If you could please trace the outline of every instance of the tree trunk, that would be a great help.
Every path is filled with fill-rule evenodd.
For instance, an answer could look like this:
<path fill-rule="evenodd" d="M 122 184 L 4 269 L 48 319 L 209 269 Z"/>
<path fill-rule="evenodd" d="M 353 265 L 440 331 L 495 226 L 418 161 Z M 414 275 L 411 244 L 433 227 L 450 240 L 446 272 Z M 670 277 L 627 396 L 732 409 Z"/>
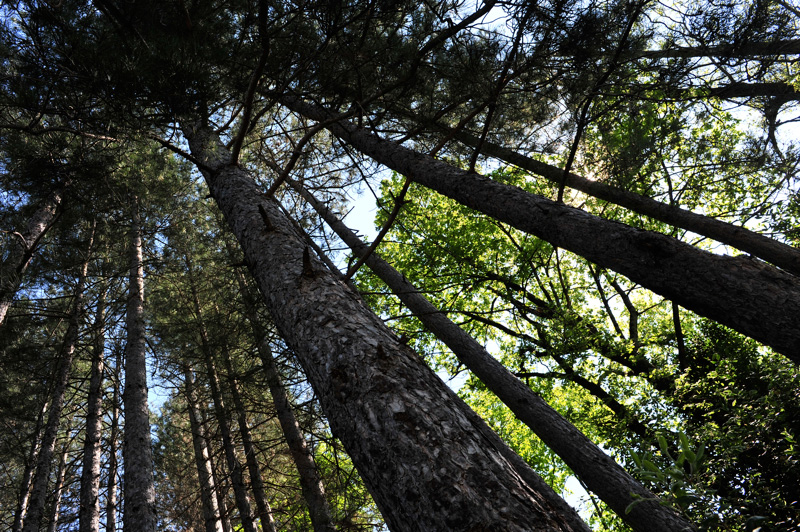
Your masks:
<path fill-rule="evenodd" d="M 796 325 L 796 316 L 800 315 L 800 278 L 750 258 L 715 255 L 659 233 L 643 230 L 594 216 L 583 211 L 457 168 L 379 137 L 341 120 L 326 126 L 332 133 L 377 162 L 467 206 L 621 274 L 687 309 L 709 318 L 762 342 L 796 362 L 800 362 L 800 329 Z M 286 96 L 282 101 L 290 109 L 314 120 L 330 120 L 330 114 L 323 109 Z"/>
<path fill-rule="evenodd" d="M 123 400 L 125 420 L 123 451 L 124 499 L 123 532 L 156 532 L 155 495 L 148 403 L 144 309 L 144 294 L 141 223 L 138 198 L 132 198 L 132 222 L 130 231 L 129 286 L 126 321 L 127 331 L 127 343 L 125 351 L 125 382 Z"/>
<path fill-rule="evenodd" d="M 60 364 L 51 396 L 47 422 L 38 459 L 29 508 L 22 528 L 22 532 L 38 532 L 44 513 L 44 509 L 47 497 L 47 490 L 55 447 L 66 390 L 70 378 L 72 362 L 78 339 L 81 320 L 84 308 L 84 290 L 90 257 L 92 252 L 94 233 L 93 226 L 88 243 L 85 260 L 81 268 L 76 288 L 68 326 L 60 354 Z"/>
<path fill-rule="evenodd" d="M 332 532 L 336 531 L 325 494 L 325 490 L 313 457 L 298 423 L 288 396 L 282 382 L 270 347 L 265 334 L 261 327 L 242 273 L 237 270 L 236 275 L 240 290 L 245 306 L 245 313 L 251 325 L 267 383 L 273 400 L 273 404 L 293 460 L 298 471 L 302 494 L 308 506 L 310 518 L 315 532 Z"/>
<path fill-rule="evenodd" d="M 44 427 L 44 418 L 47 411 L 49 403 L 45 402 L 38 414 L 37 419 L 36 426 L 31 439 L 31 446 L 25 466 L 22 479 L 19 495 L 19 500 L 12 528 L 12 532 L 20 532 L 27 512 L 29 500 L 33 486 L 32 481 L 38 454 L 40 449 L 42 434 L 42 430 Z"/>
<path fill-rule="evenodd" d="M 107 471 L 107 487 L 105 532 L 116 532 L 117 512 L 117 479 L 118 461 L 117 459 L 118 447 L 117 441 L 119 432 L 120 394 L 120 370 L 122 366 L 121 352 L 118 348 L 116 351 L 113 381 L 113 393 L 110 416 L 111 417 L 108 441 L 108 453 L 109 457 Z"/>
<path fill-rule="evenodd" d="M 215 496 L 216 488 L 203 425 L 198 408 L 198 403 L 194 386 L 194 380 L 191 368 L 185 365 L 184 370 L 186 397 L 190 422 L 195 459 L 199 479 L 204 521 L 205 532 L 223 532 L 222 522 L 218 505 Z"/>
<path fill-rule="evenodd" d="M 231 397 L 233 401 L 245 454 L 245 459 L 260 521 L 262 532 L 276 532 L 275 523 L 270 506 L 266 497 L 265 486 L 257 460 L 256 452 L 247 418 L 244 404 L 242 400 L 234 374 L 229 352 L 225 348 L 223 352 L 230 389 Z"/>
<path fill-rule="evenodd" d="M 55 219 L 65 191 L 70 183 L 65 183 L 58 186 L 39 207 L 30 219 L 24 232 L 10 235 L 11 245 L 8 257 L 0 267 L 0 326 L 4 322 L 7 312 L 20 285 L 22 276 L 27 267 L 38 244 Z"/>
<path fill-rule="evenodd" d="M 691 524 L 671 509 L 661 504 L 654 494 L 645 488 L 573 425 L 565 419 L 493 357 L 475 340 L 426 299 L 404 276 L 373 252 L 365 262 L 372 270 L 433 334 L 449 347 L 462 363 L 471 371 L 572 469 L 575 474 L 616 513 L 632 529 L 640 532 L 679 531 L 693 528 Z M 369 247 L 346 227 L 328 208 L 293 180 L 288 182 L 302 195 L 346 244 L 351 248 L 356 256 L 363 257 Z M 628 512 L 628 506 L 639 497 L 650 501 L 635 504 Z"/>
<path fill-rule="evenodd" d="M 59 459 L 59 463 L 55 486 L 53 489 L 53 502 L 52 502 L 50 518 L 48 522 L 48 532 L 56 532 L 59 522 L 60 517 L 61 501 L 66 473 L 67 467 L 66 459 L 69 446 L 69 441 L 64 443 Z"/>
<path fill-rule="evenodd" d="M 184 131 L 214 197 L 242 247 L 279 332 L 299 358 L 328 419 L 334 436 L 340 439 L 392 530 L 479 530 L 500 529 L 511 532 L 538 529 L 563 530 L 589 530 L 577 515 L 517 456 L 446 385 L 365 306 L 363 302 L 312 255 L 299 234 L 274 200 L 264 197 L 250 176 L 237 165 L 230 164 L 230 155 L 205 123 L 195 129 L 184 124 Z"/>
<path fill-rule="evenodd" d="M 717 219 L 702 215 L 625 190 L 621 189 L 571 173 L 565 177 L 563 169 L 535 160 L 485 140 L 481 145 L 481 151 L 485 154 L 497 158 L 540 176 L 558 185 L 563 181 L 565 185 L 600 199 L 626 208 L 654 219 L 710 238 L 756 256 L 781 268 L 795 275 L 800 275 L 800 250 L 753 231 Z M 480 141 L 466 131 L 455 132 L 448 130 L 458 140 L 469 146 L 476 147 Z"/>
<path fill-rule="evenodd" d="M 104 330 L 105 310 L 105 292 L 101 289 L 97 304 L 95 323 L 94 339 L 92 350 L 91 372 L 87 400 L 87 409 L 80 491 L 79 524 L 79 532 L 99 532 L 100 522 L 100 501 L 99 496 L 101 465 L 101 455 L 103 384 L 105 334 Z"/>

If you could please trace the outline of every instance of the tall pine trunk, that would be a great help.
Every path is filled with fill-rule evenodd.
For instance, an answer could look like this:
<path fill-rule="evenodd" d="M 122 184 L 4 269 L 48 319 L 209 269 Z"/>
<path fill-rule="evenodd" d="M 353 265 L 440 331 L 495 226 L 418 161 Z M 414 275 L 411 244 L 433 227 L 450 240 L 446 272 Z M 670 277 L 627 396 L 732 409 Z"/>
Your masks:
<path fill-rule="evenodd" d="M 275 410 L 293 460 L 298 471 L 302 494 L 308 506 L 310 518 L 315 532 L 332 532 L 336 530 L 325 495 L 325 490 L 313 457 L 298 423 L 288 396 L 283 384 L 265 333 L 261 327 L 243 275 L 237 270 L 236 275 L 241 295 L 244 301 L 246 316 L 251 325 Z"/>
<path fill-rule="evenodd" d="M 267 499 L 265 487 L 252 438 L 252 434 L 247 419 L 246 409 L 239 390 L 233 367 L 228 350 L 223 348 L 224 361 L 228 375 L 229 390 L 237 416 L 237 420 L 245 454 L 245 460 L 255 501 L 262 532 L 276 532 L 275 524 L 271 509 Z"/>
<path fill-rule="evenodd" d="M 69 448 L 69 442 L 68 440 L 63 443 L 61 452 L 59 456 L 59 463 L 56 477 L 56 481 L 53 489 L 51 510 L 48 525 L 47 532 L 56 532 L 58 527 L 60 518 L 61 502 L 67 469 L 67 456 Z"/>
<path fill-rule="evenodd" d="M 183 124 L 193 154 L 198 160 L 211 192 L 242 247 L 279 332 L 298 357 L 320 401 L 334 435 L 342 441 L 391 530 L 464 530 L 499 529 L 516 532 L 538 529 L 561 530 L 589 530 L 579 517 L 466 405 L 424 363 L 416 353 L 399 341 L 351 290 L 312 256 L 302 237 L 274 200 L 264 197 L 247 172 L 230 161 L 230 154 L 206 124 L 195 127 Z"/>
<path fill-rule="evenodd" d="M 101 289 L 97 304 L 92 350 L 91 369 L 87 399 L 87 409 L 80 491 L 79 524 L 79 532 L 99 532 L 100 522 L 100 500 L 99 496 L 101 465 L 102 410 L 105 334 L 104 330 L 105 312 L 105 292 Z"/>
<path fill-rule="evenodd" d="M 184 367 L 184 379 L 187 404 L 191 430 L 193 447 L 200 486 L 200 492 L 203 511 L 204 527 L 207 532 L 224 532 L 219 508 L 216 497 L 216 487 L 202 419 L 199 410 L 197 396 L 194 387 L 194 379 L 192 370 L 188 365 Z"/>
<path fill-rule="evenodd" d="M 657 497 L 629 474 L 582 433 L 493 357 L 474 339 L 426 299 L 404 276 L 373 252 L 364 261 L 371 269 L 434 335 L 450 348 L 460 361 L 482 381 L 524 423 L 571 468 L 573 472 L 619 516 L 632 529 L 639 532 L 664 532 L 689 530 L 694 527 L 684 518 L 668 507 L 661 504 Z M 328 208 L 295 182 L 289 181 L 358 257 L 364 257 L 369 247 L 346 227 Z"/>
<path fill-rule="evenodd" d="M 19 532 L 22 528 L 23 523 L 28 509 L 29 500 L 33 486 L 33 478 L 37 458 L 40 448 L 42 440 L 42 431 L 44 428 L 44 422 L 45 416 L 48 410 L 49 403 L 47 400 L 41 408 L 37 417 L 36 425 L 31 438 L 30 449 L 25 465 L 20 486 L 17 509 L 15 513 L 14 520 L 12 527 L 12 532 Z"/>
<path fill-rule="evenodd" d="M 125 379 L 123 401 L 125 416 L 123 451 L 124 499 L 123 532 L 156 532 L 155 493 L 148 402 L 144 308 L 143 241 L 138 198 L 133 198 L 131 203 L 132 221 L 129 236 L 129 289 L 126 313 L 127 341 L 125 352 Z"/>
<path fill-rule="evenodd" d="M 69 183 L 57 186 L 47 199 L 42 203 L 29 220 L 25 230 L 21 233 L 14 233 L 10 235 L 11 243 L 9 254 L 0 267 L 0 326 L 4 322 L 7 312 L 20 285 L 22 276 L 26 269 L 37 246 L 55 219 L 65 191 Z"/>
<path fill-rule="evenodd" d="M 73 299 L 69 322 L 60 353 L 60 360 L 51 396 L 47 422 L 38 458 L 29 507 L 22 530 L 24 532 L 38 532 L 43 518 L 54 452 L 67 386 L 70 378 L 74 353 L 78 342 L 81 319 L 84 309 L 84 291 L 89 261 L 91 256 L 94 236 L 94 225 L 89 238 L 85 259 L 81 267 Z"/>
<path fill-rule="evenodd" d="M 796 327 L 796 316 L 800 315 L 800 278 L 754 259 L 716 255 L 665 235 L 597 217 L 586 212 L 458 168 L 377 136 L 346 121 L 331 122 L 326 128 L 349 145 L 383 165 L 462 204 L 621 274 L 687 309 L 716 321 L 768 345 L 796 362 L 800 362 L 800 328 Z M 291 109 L 313 120 L 329 121 L 331 115 L 324 109 L 287 96 L 281 101 Z"/>
<path fill-rule="evenodd" d="M 118 447 L 120 400 L 120 372 L 122 365 L 121 349 L 116 348 L 115 363 L 113 377 L 113 388 L 112 401 L 110 409 L 110 425 L 108 439 L 107 493 L 106 498 L 106 509 L 105 532 L 115 532 L 117 528 L 117 488 L 118 466 Z"/>

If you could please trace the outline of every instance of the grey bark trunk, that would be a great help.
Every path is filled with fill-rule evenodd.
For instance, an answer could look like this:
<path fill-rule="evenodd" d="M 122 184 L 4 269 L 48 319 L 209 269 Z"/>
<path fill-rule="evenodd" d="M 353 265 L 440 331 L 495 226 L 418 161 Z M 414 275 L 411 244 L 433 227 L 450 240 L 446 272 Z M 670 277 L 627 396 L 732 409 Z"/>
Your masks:
<path fill-rule="evenodd" d="M 788 245 L 742 227 L 702 215 L 643 196 L 571 173 L 564 178 L 564 170 L 560 168 L 535 160 L 487 141 L 483 141 L 481 150 L 484 154 L 495 157 L 545 178 L 553 183 L 560 184 L 563 178 L 565 185 L 595 197 L 626 208 L 652 218 L 710 238 L 756 256 L 781 268 L 795 275 L 800 275 L 800 251 Z M 479 139 L 464 131 L 454 133 L 454 137 L 465 144 L 474 147 L 479 144 Z"/>
<path fill-rule="evenodd" d="M 200 491 L 203 511 L 204 525 L 206 532 L 224 532 L 220 513 L 215 494 L 216 488 L 204 429 L 198 407 L 198 403 L 194 386 L 194 379 L 191 368 L 185 365 L 184 370 L 186 397 L 192 435 L 193 446 L 200 487 Z"/>
<path fill-rule="evenodd" d="M 376 136 L 345 121 L 339 121 L 326 126 L 331 132 L 365 155 L 421 184 L 476 210 L 621 274 L 687 309 L 716 321 L 766 344 L 796 362 L 800 362 L 800 331 L 795 320 L 800 313 L 800 278 L 751 258 L 715 255 L 659 233 L 643 230 L 594 216 L 583 211 L 455 167 Z M 282 100 L 287 107 L 313 120 L 330 120 L 329 112 L 288 96 Z"/>
<path fill-rule="evenodd" d="M 576 475 L 616 513 L 632 529 L 641 532 L 672 532 L 693 529 L 691 523 L 666 506 L 662 506 L 657 497 L 638 482 L 612 459 L 493 357 L 475 340 L 426 299 L 404 276 L 376 254 L 372 252 L 364 262 L 420 320 L 427 328 L 449 347 L 462 363 L 469 369 L 573 470 Z M 295 182 L 288 181 L 311 205 L 358 257 L 363 257 L 370 247 L 349 230 L 328 208 Z M 649 500 L 637 504 L 627 513 L 626 508 L 636 499 Z"/>
<path fill-rule="evenodd" d="M 262 532 L 276 532 L 275 523 L 266 494 L 265 486 L 258 463 L 256 452 L 246 414 L 245 406 L 238 388 L 238 384 L 234 376 L 234 372 L 228 350 L 223 351 L 230 389 L 230 394 L 234 404 L 234 408 L 237 414 L 237 420 L 244 450 L 246 464 L 261 526 Z"/>
<path fill-rule="evenodd" d="M 123 447 L 124 500 L 123 527 L 124 532 L 156 532 L 155 494 L 148 404 L 144 310 L 144 291 L 141 219 L 139 212 L 138 198 L 132 198 L 132 222 L 129 237 L 129 292 L 126 312 L 127 342 L 125 353 L 125 383 L 123 397 L 123 404 L 125 415 L 125 425 Z"/>
<path fill-rule="evenodd" d="M 44 427 L 44 419 L 48 409 L 49 402 L 45 402 L 38 414 L 37 419 L 36 426 L 31 439 L 31 445 L 23 474 L 19 495 L 19 500 L 12 528 L 12 532 L 17 532 L 21 531 L 27 511 L 33 485 L 33 475 L 37 458 L 42 440 L 42 431 Z"/>
<path fill-rule="evenodd" d="M 92 252 L 94 233 L 94 227 L 88 243 L 85 260 L 81 268 L 72 305 L 69 322 L 60 354 L 60 364 L 51 396 L 47 422 L 38 458 L 29 507 L 22 530 L 24 532 L 38 532 L 43 518 L 52 463 L 56 440 L 60 425 L 62 410 L 67 386 L 70 378 L 72 362 L 77 343 L 84 306 L 84 290 L 90 257 Z"/>
<path fill-rule="evenodd" d="M 118 445 L 120 402 L 120 368 L 122 367 L 121 352 L 118 348 L 116 351 L 113 382 L 113 394 L 110 415 L 111 418 L 108 439 L 108 448 L 107 487 L 105 532 L 115 532 L 117 520 L 117 484 L 118 462 L 117 456 L 118 450 Z"/>
<path fill-rule="evenodd" d="M 61 501 L 67 468 L 66 458 L 69 446 L 68 442 L 65 442 L 59 456 L 59 463 L 56 480 L 53 490 L 53 498 L 47 532 L 56 532 L 60 518 Z"/>
<path fill-rule="evenodd" d="M 261 327 L 243 276 L 239 270 L 236 274 L 240 291 L 245 303 L 245 313 L 251 325 L 267 383 L 273 400 L 273 404 L 293 460 L 298 471 L 302 494 L 308 506 L 310 518 L 315 532 L 331 532 L 336 531 L 325 494 L 325 490 L 313 457 L 295 415 L 287 393 L 284 387 L 265 333 Z"/>
<path fill-rule="evenodd" d="M 105 309 L 105 292 L 101 291 L 98 300 L 95 319 L 94 341 L 92 348 L 92 355 L 91 372 L 87 397 L 87 409 L 80 491 L 79 524 L 79 532 L 99 532 L 100 522 L 100 500 L 99 496 L 101 465 L 102 409 L 103 391 L 102 387 L 104 368 L 104 355 L 105 335 L 104 331 Z"/>
<path fill-rule="evenodd" d="M 194 280 L 193 266 L 189 257 L 187 255 L 186 262 L 194 312 L 197 319 L 197 331 L 200 337 L 213 404 L 223 442 L 223 447 L 234 493 L 234 497 L 240 516 L 243 532 L 257 532 L 255 521 L 245 483 L 241 465 L 236 457 L 234 443 L 230 428 L 230 419 L 222 395 L 218 373 L 215 366 L 213 352 L 204 320 L 197 290 Z"/>
<path fill-rule="evenodd" d="M 44 202 L 38 208 L 28 222 L 25 230 L 21 233 L 13 233 L 10 237 L 11 244 L 8 258 L 0 266 L 0 326 L 4 322 L 7 312 L 20 285 L 22 277 L 38 244 L 54 221 L 68 183 L 58 186 Z"/>
<path fill-rule="evenodd" d="M 562 530 L 589 530 L 579 517 L 454 394 L 443 382 L 368 309 L 360 299 L 309 253 L 308 247 L 274 200 L 263 197 L 250 176 L 237 165 L 230 165 L 230 155 L 205 124 L 197 128 L 183 126 L 193 155 L 201 161 L 205 178 L 228 223 L 241 244 L 279 332 L 299 358 L 323 408 L 334 435 L 341 440 L 392 530 L 456 531 L 500 529 L 511 532 L 539 529 Z"/>

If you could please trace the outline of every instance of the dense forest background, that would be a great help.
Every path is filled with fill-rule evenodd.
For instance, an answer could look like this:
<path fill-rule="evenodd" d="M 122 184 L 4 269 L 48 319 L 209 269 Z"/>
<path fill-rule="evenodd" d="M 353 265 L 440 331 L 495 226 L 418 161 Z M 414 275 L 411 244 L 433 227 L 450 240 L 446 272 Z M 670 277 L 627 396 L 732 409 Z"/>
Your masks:
<path fill-rule="evenodd" d="M 26 0 L 0 4 L 0 529 L 18 531 L 279 531 L 800 530 L 800 249 L 799 145 L 800 5 L 791 0 L 665 2 L 654 0 L 422 0 Z M 356 204 L 376 219 L 346 217 Z"/>

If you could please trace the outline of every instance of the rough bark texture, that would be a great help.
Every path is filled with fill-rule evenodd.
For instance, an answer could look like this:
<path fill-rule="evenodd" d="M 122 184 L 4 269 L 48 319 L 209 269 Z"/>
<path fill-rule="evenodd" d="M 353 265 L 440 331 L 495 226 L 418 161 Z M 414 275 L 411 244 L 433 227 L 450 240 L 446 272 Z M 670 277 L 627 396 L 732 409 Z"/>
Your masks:
<path fill-rule="evenodd" d="M 57 187 L 53 192 L 38 208 L 28 222 L 26 229 L 21 233 L 14 233 L 10 235 L 10 248 L 7 259 L 0 266 L 0 326 L 4 322 L 7 312 L 20 285 L 22 277 L 38 244 L 54 220 L 67 185 L 65 184 Z"/>
<path fill-rule="evenodd" d="M 343 121 L 330 124 L 327 129 L 365 155 L 421 184 L 476 210 L 621 274 L 687 309 L 716 321 L 766 344 L 796 362 L 800 362 L 800 330 L 797 326 L 797 318 L 800 314 L 800 278 L 751 258 L 715 255 L 659 233 L 639 229 L 597 217 L 580 210 L 452 166 L 379 137 Z M 315 120 L 327 120 L 330 116 L 325 110 L 292 98 L 283 98 L 283 103 L 293 110 Z"/>
<path fill-rule="evenodd" d="M 245 307 L 245 313 L 250 324 L 257 342 L 257 348 L 276 413 L 293 460 L 298 471 L 302 493 L 309 510 L 309 515 L 315 532 L 334 532 L 336 529 L 325 494 L 325 489 L 312 454 L 297 420 L 289 397 L 283 384 L 265 333 L 262 328 L 242 272 L 237 269 L 236 276 Z"/>
<path fill-rule="evenodd" d="M 551 449 L 560 456 L 579 478 L 634 530 L 642 532 L 675 532 L 694 528 L 689 522 L 666 506 L 662 506 L 654 494 L 645 488 L 591 441 L 495 359 L 475 340 L 426 299 L 404 276 L 373 252 L 364 262 L 421 321 L 427 328 L 449 347 L 458 358 Z M 303 189 L 292 182 L 295 187 L 345 243 L 361 258 L 370 248 L 346 227 L 328 208 Z M 625 511 L 635 498 L 652 499 L 635 505 L 629 513 Z"/>
<path fill-rule="evenodd" d="M 38 415 L 35 429 L 32 435 L 30 449 L 23 473 L 19 494 L 19 499 L 17 508 L 12 526 L 12 532 L 19 532 L 22 528 L 23 522 L 26 515 L 33 485 L 33 477 L 36 461 L 42 440 L 42 431 L 44 428 L 44 420 L 48 407 L 49 403 L 45 402 Z"/>
<path fill-rule="evenodd" d="M 745 228 L 657 201 L 644 196 L 570 173 L 565 178 L 563 169 L 535 160 L 487 141 L 481 144 L 481 151 L 487 155 L 498 158 L 542 177 L 554 183 L 560 184 L 563 178 L 565 185 L 595 197 L 615 204 L 652 218 L 710 238 L 756 256 L 781 268 L 795 275 L 800 275 L 800 250 Z M 466 132 L 456 132 L 455 138 L 470 146 L 477 146 L 479 142 L 477 138 Z"/>
<path fill-rule="evenodd" d="M 274 200 L 262 197 L 251 177 L 241 167 L 230 165 L 230 155 L 207 127 L 184 127 L 193 154 L 202 162 L 208 186 L 240 243 L 280 334 L 296 353 L 318 397 L 335 436 L 341 440 L 392 530 L 447 531 L 503 530 L 510 532 L 537 530 L 589 530 L 577 515 L 484 424 L 444 383 L 367 308 L 361 300 L 317 260 Z"/>
<path fill-rule="evenodd" d="M 237 416 L 237 421 L 245 454 L 245 459 L 262 531 L 276 532 L 275 523 L 266 494 L 265 486 L 257 459 L 256 452 L 247 418 L 247 413 L 238 387 L 238 383 L 235 377 L 229 351 L 223 350 L 224 361 L 228 374 L 229 390 Z"/>
<path fill-rule="evenodd" d="M 64 485 L 67 467 L 66 461 L 69 445 L 65 442 L 60 453 L 58 470 L 55 484 L 53 488 L 53 499 L 50 516 L 48 523 L 47 532 L 56 532 L 59 524 L 60 517 L 61 501 Z"/>
<path fill-rule="evenodd" d="M 117 529 L 116 525 L 117 521 L 117 481 L 118 461 L 117 457 L 118 449 L 120 390 L 120 384 L 119 373 L 122 366 L 121 351 L 117 350 L 115 360 L 113 383 L 113 394 L 110 415 L 110 426 L 107 443 L 108 449 L 106 511 L 105 532 L 115 532 Z"/>
<path fill-rule="evenodd" d="M 155 494 L 148 404 L 144 310 L 144 292 L 141 225 L 137 199 L 133 199 L 132 223 L 130 233 L 130 268 L 126 323 L 127 327 L 127 343 L 125 353 L 125 384 L 123 398 L 125 421 L 123 449 L 124 498 L 123 532 L 156 532 Z"/>
<path fill-rule="evenodd" d="M 24 532 L 38 532 L 42 521 L 48 490 L 47 490 L 56 442 L 66 390 L 70 377 L 73 358 L 77 343 L 84 304 L 84 290 L 93 238 L 93 233 L 89 243 L 86 259 L 82 266 L 78 280 L 72 305 L 69 322 L 60 354 L 60 364 L 51 396 L 47 422 L 38 458 L 29 507 L 22 530 Z"/>
<path fill-rule="evenodd" d="M 79 532 L 99 532 L 100 522 L 100 501 L 99 497 L 101 462 L 102 408 L 103 391 L 102 386 L 104 366 L 103 359 L 105 339 L 104 330 L 104 309 L 105 295 L 102 291 L 98 299 L 95 321 L 95 335 L 92 350 L 92 358 L 91 371 L 87 401 L 87 409 L 80 491 L 79 524 Z"/>
<path fill-rule="evenodd" d="M 193 446 L 198 476 L 203 511 L 204 525 L 206 532 L 224 532 L 215 493 L 216 489 L 208 448 L 201 417 L 198 408 L 198 403 L 194 387 L 194 378 L 191 369 L 187 365 L 184 369 L 186 398 L 191 429 Z"/>

